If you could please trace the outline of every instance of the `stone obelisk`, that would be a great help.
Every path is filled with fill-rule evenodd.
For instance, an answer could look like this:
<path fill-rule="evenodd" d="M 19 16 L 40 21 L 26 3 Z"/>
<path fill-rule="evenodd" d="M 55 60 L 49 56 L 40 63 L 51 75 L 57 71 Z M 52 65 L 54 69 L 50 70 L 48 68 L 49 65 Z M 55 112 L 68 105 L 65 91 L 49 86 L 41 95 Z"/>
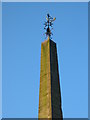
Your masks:
<path fill-rule="evenodd" d="M 59 80 L 58 62 L 57 54 L 57 50 L 56 43 L 50 39 L 50 36 L 48 36 L 48 39 L 43 42 L 42 41 L 41 48 L 41 59 L 40 76 L 40 81 L 39 98 L 39 103 L 38 118 L 52 118 L 50 119 L 56 118 L 60 118 L 62 120 L 63 116 L 62 114 L 61 99 L 60 85 Z"/>

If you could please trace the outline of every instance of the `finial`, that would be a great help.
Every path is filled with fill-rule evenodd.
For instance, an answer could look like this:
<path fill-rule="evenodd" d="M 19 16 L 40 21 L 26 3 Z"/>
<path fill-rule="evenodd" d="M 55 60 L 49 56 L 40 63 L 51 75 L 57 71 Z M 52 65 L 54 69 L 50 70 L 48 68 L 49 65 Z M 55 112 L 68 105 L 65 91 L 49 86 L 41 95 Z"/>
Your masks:
<path fill-rule="evenodd" d="M 51 31 L 53 28 L 53 20 L 54 22 L 56 18 L 52 18 L 49 14 L 47 14 L 46 19 L 47 21 L 43 24 L 45 25 L 44 29 L 46 30 L 45 34 L 47 35 L 45 36 L 51 39 L 51 35 L 53 35 Z"/>

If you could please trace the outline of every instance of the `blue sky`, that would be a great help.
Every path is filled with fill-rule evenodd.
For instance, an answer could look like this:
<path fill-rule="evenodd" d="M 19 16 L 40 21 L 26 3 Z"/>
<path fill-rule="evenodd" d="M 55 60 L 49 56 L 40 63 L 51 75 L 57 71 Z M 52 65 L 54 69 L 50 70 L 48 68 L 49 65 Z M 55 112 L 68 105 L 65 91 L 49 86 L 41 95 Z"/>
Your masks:
<path fill-rule="evenodd" d="M 40 71 L 40 64 L 41 42 L 45 41 L 43 22 L 44 24 L 46 14 L 49 12 L 52 17 L 56 17 L 56 21 L 54 22 L 53 39 L 57 44 L 58 61 L 59 67 L 60 82 L 62 98 L 62 104 L 63 114 L 64 118 L 79 118 L 88 117 L 88 3 L 3 3 L 2 10 L 2 70 L 3 74 L 2 75 L 2 117 L 12 117 L 37 118 L 38 116 L 39 93 Z"/>

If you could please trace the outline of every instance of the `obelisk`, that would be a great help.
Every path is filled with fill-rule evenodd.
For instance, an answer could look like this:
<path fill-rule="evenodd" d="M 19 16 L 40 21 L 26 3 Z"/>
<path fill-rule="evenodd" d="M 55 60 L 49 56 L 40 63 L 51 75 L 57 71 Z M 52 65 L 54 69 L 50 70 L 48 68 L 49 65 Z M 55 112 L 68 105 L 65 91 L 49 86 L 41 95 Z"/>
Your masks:
<path fill-rule="evenodd" d="M 40 76 L 40 81 L 39 98 L 39 103 L 38 118 L 49 118 L 53 119 L 54 118 L 58 118 L 62 120 L 63 116 L 62 114 L 61 97 L 60 87 L 59 78 L 58 61 L 57 54 L 57 50 L 56 43 L 53 41 L 51 39 L 49 34 L 51 34 L 51 33 L 52 32 L 47 30 L 47 32 L 51 32 L 50 33 L 49 33 L 45 33 L 48 34 L 48 38 L 43 43 L 42 41 L 41 48 L 41 59 Z M 48 23 L 50 22 L 50 18 L 48 17 L 49 20 Z"/>

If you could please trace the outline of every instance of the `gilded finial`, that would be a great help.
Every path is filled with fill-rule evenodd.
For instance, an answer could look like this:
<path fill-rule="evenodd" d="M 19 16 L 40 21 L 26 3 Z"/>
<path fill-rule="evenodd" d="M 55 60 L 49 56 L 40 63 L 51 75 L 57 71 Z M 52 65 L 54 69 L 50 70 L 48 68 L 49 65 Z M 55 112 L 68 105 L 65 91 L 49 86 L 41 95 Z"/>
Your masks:
<path fill-rule="evenodd" d="M 53 18 L 48 14 L 47 13 L 46 19 L 47 21 L 43 24 L 45 25 L 44 28 L 46 30 L 45 34 L 47 35 L 45 36 L 51 39 L 51 35 L 53 35 L 51 31 L 53 28 L 53 23 L 56 19 L 57 18 Z"/>

